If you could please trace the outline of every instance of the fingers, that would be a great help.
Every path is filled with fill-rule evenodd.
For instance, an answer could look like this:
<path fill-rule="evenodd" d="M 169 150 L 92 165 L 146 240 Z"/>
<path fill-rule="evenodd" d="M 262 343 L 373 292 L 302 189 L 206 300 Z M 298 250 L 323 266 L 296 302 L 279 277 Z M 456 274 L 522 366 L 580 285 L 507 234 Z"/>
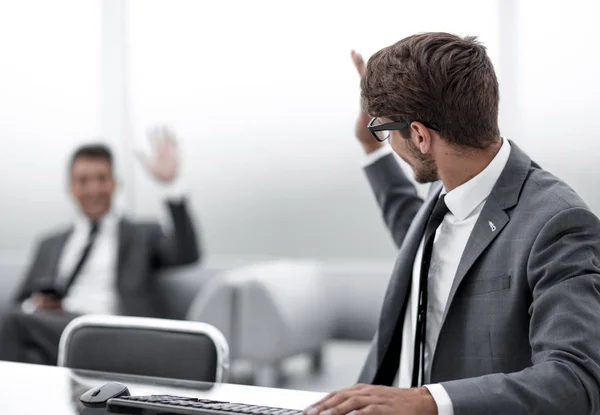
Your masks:
<path fill-rule="evenodd" d="M 369 406 L 373 404 L 373 397 L 364 395 L 360 395 L 356 396 L 353 396 L 326 410 L 320 413 L 323 415 L 344 415 L 349 414 L 355 412 L 359 410 L 365 410 Z"/>
<path fill-rule="evenodd" d="M 164 145 L 171 151 L 176 151 L 177 147 L 177 141 L 176 137 L 172 131 L 171 130 L 167 130 L 167 135 L 165 136 L 165 140 Z"/>
<path fill-rule="evenodd" d="M 163 125 L 162 125 L 158 127 L 157 128 L 159 132 L 159 141 L 161 145 L 166 145 L 171 139 L 170 134 L 171 134 L 167 126 Z"/>
<path fill-rule="evenodd" d="M 346 389 L 330 394 L 304 412 L 308 415 L 397 415 L 407 413 L 415 413 L 415 393 L 422 393 L 414 389 L 404 389 L 380 386 L 366 385 L 357 385 L 351 388 Z"/>
<path fill-rule="evenodd" d="M 158 125 L 147 130 L 147 135 L 151 145 L 155 150 L 161 151 L 165 148 L 173 149 L 177 147 L 177 141 L 176 136 L 172 129 L 165 125 Z"/>
<path fill-rule="evenodd" d="M 309 407 L 304 410 L 305 414 L 310 415 L 316 411 L 313 410 L 319 407 L 325 402 L 333 397 L 340 392 L 338 391 L 330 393 L 320 400 L 316 402 Z"/>
<path fill-rule="evenodd" d="M 348 392 L 344 391 L 333 394 L 329 399 L 310 409 L 305 415 L 331 415 L 332 409 L 336 407 L 349 400 L 350 396 Z"/>
<path fill-rule="evenodd" d="M 377 415 L 386 413 L 386 407 L 383 405 L 376 404 L 372 404 L 355 411 L 352 411 L 352 415 Z"/>
<path fill-rule="evenodd" d="M 47 295 L 41 295 L 39 300 L 37 304 L 36 303 L 37 308 L 51 310 L 56 310 L 61 309 L 61 302 L 55 298 L 51 296 Z"/>
<path fill-rule="evenodd" d="M 305 411 L 306 415 L 345 415 L 355 410 L 360 409 L 367 405 L 369 402 L 370 397 L 367 391 L 369 386 L 367 385 L 357 385 L 351 388 L 332 393 L 313 405 Z"/>
<path fill-rule="evenodd" d="M 60 302 L 56 300 L 53 300 L 46 303 L 45 304 L 45 308 L 52 310 L 58 310 L 62 309 L 62 306 Z"/>
<path fill-rule="evenodd" d="M 365 69 L 365 65 L 364 61 L 362 57 L 359 53 L 354 50 L 351 51 L 351 56 L 354 64 L 358 72 L 361 77 L 364 75 Z"/>
<path fill-rule="evenodd" d="M 35 307 L 38 308 L 40 307 L 44 300 L 44 296 L 41 294 L 36 293 L 31 296 L 31 300 Z"/>
<path fill-rule="evenodd" d="M 311 409 L 319 406 L 333 397 L 339 394 L 342 394 L 349 391 L 358 390 L 362 389 L 368 386 L 369 385 L 362 384 L 358 384 L 349 388 L 338 391 L 332 392 L 327 395 L 323 398 L 312 405 L 308 408 L 307 408 L 305 412 L 306 412 Z"/>

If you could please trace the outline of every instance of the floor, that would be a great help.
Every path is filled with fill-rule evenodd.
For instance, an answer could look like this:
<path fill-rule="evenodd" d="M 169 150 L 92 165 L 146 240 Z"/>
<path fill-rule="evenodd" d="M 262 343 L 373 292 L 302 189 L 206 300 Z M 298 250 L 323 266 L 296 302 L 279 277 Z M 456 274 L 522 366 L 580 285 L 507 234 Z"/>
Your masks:
<path fill-rule="evenodd" d="M 292 389 L 316 391 L 329 392 L 350 386 L 355 384 L 357 380 L 364 361 L 369 350 L 370 342 L 332 341 L 325 346 L 324 354 L 323 369 L 322 373 L 315 375 L 310 374 L 308 358 L 298 358 L 286 363 L 284 370 L 287 376 L 287 381 L 280 387 Z"/>

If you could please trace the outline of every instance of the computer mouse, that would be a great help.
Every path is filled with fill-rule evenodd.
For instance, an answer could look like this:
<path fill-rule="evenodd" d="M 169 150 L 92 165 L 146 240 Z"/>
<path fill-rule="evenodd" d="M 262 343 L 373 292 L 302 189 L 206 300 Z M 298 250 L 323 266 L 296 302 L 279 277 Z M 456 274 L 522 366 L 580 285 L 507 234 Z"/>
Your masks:
<path fill-rule="evenodd" d="M 93 408 L 105 407 L 108 400 L 112 398 L 116 398 L 124 396 L 131 396 L 127 386 L 116 382 L 105 383 L 104 385 L 90 390 L 82 395 L 80 398 L 81 403 L 86 407 Z"/>

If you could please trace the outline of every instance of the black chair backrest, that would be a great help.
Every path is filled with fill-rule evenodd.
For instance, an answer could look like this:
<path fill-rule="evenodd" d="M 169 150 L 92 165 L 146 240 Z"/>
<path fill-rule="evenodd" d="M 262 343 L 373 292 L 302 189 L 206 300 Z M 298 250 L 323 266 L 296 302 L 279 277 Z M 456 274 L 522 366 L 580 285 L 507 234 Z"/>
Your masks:
<path fill-rule="evenodd" d="M 223 382 L 227 373 L 229 355 L 227 344 L 222 334 L 214 327 L 204 323 L 189 322 L 132 317 L 98 316 L 89 315 L 76 318 L 67 326 L 61 338 L 59 353 L 59 365 L 71 368 L 116 373 L 209 382 Z"/>

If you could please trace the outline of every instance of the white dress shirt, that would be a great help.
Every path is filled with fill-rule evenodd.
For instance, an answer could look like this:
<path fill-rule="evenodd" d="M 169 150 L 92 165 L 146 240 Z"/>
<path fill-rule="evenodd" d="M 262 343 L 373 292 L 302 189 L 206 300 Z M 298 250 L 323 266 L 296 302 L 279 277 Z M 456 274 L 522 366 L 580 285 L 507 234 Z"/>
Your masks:
<path fill-rule="evenodd" d="M 94 244 L 87 258 L 62 303 L 63 308 L 67 311 L 85 314 L 112 314 L 116 311 L 117 299 L 116 280 L 118 265 L 119 229 L 120 215 L 114 212 L 110 212 L 100 220 L 98 231 Z M 66 242 L 59 261 L 57 284 L 64 282 L 72 273 L 80 258 L 89 238 L 91 223 L 87 217 L 80 215 L 75 221 L 73 229 Z M 172 182 L 164 185 L 161 189 L 164 198 L 179 203 L 185 194 L 185 188 L 181 180 L 177 179 Z M 28 299 L 23 305 L 23 311 L 32 312 L 34 307 Z"/>
<path fill-rule="evenodd" d="M 114 313 L 116 304 L 116 291 L 114 287 L 117 270 L 117 259 L 119 243 L 119 219 L 117 215 L 111 212 L 101 219 L 94 244 L 76 279 L 69 289 L 67 295 L 63 300 L 63 308 L 67 311 L 82 313 Z M 87 217 L 81 216 L 76 220 L 73 230 L 64 247 L 59 262 L 57 285 L 63 285 L 72 273 L 80 258 L 88 240 L 91 224 Z"/>
<path fill-rule="evenodd" d="M 487 199 L 507 163 L 510 153 L 510 143 L 503 139 L 503 144 L 494 158 L 485 169 L 476 176 L 448 193 L 444 188 L 440 194 L 446 194 L 445 201 L 449 211 L 435 234 L 432 255 L 428 277 L 428 300 L 425 351 L 425 372 L 429 370 L 442 324 L 442 320 L 450 292 L 460 260 L 472 231 Z M 414 352 L 414 347 L 423 243 L 422 240 L 413 265 L 412 285 L 403 324 L 400 364 L 397 378 L 399 387 L 407 388 L 411 386 Z M 436 402 L 439 415 L 453 415 L 452 403 L 445 389 L 439 384 L 426 385 Z M 369 154 L 369 162 L 373 163 L 391 152 L 390 146 L 385 146 Z"/>

